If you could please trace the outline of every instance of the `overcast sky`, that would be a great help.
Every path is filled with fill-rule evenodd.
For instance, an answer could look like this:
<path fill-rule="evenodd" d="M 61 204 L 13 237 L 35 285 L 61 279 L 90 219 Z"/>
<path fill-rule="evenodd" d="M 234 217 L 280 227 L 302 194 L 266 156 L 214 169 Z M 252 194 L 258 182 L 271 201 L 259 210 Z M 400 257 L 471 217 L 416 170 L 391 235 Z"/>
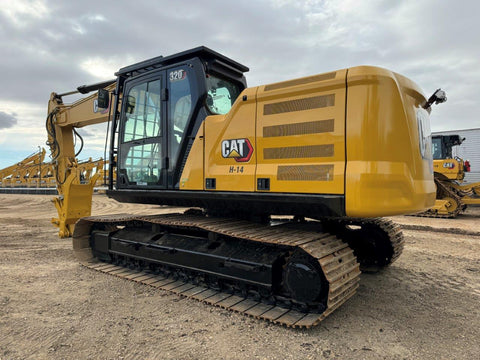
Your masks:
<path fill-rule="evenodd" d="M 359 65 L 374 65 L 388 68 L 407 76 L 418 83 L 428 97 L 439 86 L 447 92 L 448 102 L 434 108 L 431 117 L 433 131 L 475 128 L 480 127 L 477 93 L 480 82 L 480 44 L 478 33 L 480 2 L 475 0 L 453 2 L 433 0 L 374 0 L 370 1 L 348 0 L 291 0 L 219 1 L 215 0 L 165 1 L 155 0 L 115 1 L 1 0 L 0 14 L 1 68 L 0 105 L 0 169 L 19 161 L 45 144 L 46 134 L 44 127 L 50 92 L 66 92 L 80 85 L 111 79 L 119 68 L 157 55 L 168 55 L 201 45 L 205 45 L 249 67 L 251 71 L 246 74 L 248 85 L 253 86 Z M 101 126 L 85 132 L 86 148 L 79 158 L 103 156 L 104 130 Z"/>

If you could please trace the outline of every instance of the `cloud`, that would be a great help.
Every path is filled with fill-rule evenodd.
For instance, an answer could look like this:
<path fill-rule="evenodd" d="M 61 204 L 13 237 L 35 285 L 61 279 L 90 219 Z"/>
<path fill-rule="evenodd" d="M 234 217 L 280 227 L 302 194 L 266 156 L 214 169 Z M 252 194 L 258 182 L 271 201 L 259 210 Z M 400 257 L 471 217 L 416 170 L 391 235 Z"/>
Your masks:
<path fill-rule="evenodd" d="M 44 1 L 40 0 L 29 0 L 31 1 L 23 0 L 3 0 L 0 9 L 0 13 L 2 13 L 11 20 L 14 25 L 21 28 L 28 27 L 32 23 L 41 19 L 48 15 L 48 9 Z"/>
<path fill-rule="evenodd" d="M 457 7 L 447 2 L 408 0 L 401 1 L 375 0 L 364 2 L 353 0 L 263 0 L 233 3 L 222 0 L 209 0 L 193 2 L 135 0 L 135 6 L 128 2 L 111 3 L 94 0 L 73 1 L 35 0 L 3 0 L 0 9 L 0 28 L 2 83 L 0 90 L 0 108 L 7 114 L 18 113 L 18 125 L 6 129 L 3 119 L 0 125 L 8 135 L 0 139 L 1 151 L 11 146 L 14 136 L 23 136 L 33 149 L 42 144 L 32 143 L 43 136 L 37 129 L 44 126 L 48 99 L 51 92 L 63 93 L 73 90 L 80 85 L 111 79 L 119 68 L 159 55 L 168 55 L 201 45 L 205 45 L 238 61 L 252 69 L 246 75 L 250 87 L 360 65 L 375 65 L 385 67 L 411 78 L 429 95 L 438 87 L 446 89 L 448 101 L 432 111 L 432 129 L 436 131 L 478 127 L 476 88 L 480 82 L 478 64 L 480 45 L 476 31 L 480 2 L 467 0 Z M 93 139 L 98 137 L 93 146 L 100 149 L 104 134 L 99 130 L 96 137 L 86 135 L 85 152 L 89 149 Z M 22 107 L 2 106 L 22 102 Z M 72 98 L 65 97 L 64 102 L 70 102 Z M 23 132 L 12 133 L 19 127 Z"/>
<path fill-rule="evenodd" d="M 15 113 L 9 114 L 5 112 L 1 111 L 0 112 L 0 129 L 12 128 L 14 126 L 18 123 L 18 121 L 16 117 L 18 115 Z"/>
<path fill-rule="evenodd" d="M 93 125 L 86 128 L 81 128 L 77 129 L 77 131 L 82 137 L 86 137 L 95 138 L 105 139 L 106 124 L 97 124 L 97 125 Z"/>

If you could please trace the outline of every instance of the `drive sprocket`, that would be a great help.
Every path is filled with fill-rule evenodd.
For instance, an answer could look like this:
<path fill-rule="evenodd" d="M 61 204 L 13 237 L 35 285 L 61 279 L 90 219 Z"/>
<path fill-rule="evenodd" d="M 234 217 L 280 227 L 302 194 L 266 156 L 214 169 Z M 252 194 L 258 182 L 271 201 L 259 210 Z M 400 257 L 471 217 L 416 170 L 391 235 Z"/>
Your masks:
<path fill-rule="evenodd" d="M 399 226 L 390 220 L 382 218 L 352 218 L 348 219 L 333 219 L 323 220 L 326 231 L 333 233 L 349 244 L 358 260 L 360 264 L 360 269 L 364 272 L 376 272 L 391 264 L 401 255 L 404 245 L 404 237 Z"/>

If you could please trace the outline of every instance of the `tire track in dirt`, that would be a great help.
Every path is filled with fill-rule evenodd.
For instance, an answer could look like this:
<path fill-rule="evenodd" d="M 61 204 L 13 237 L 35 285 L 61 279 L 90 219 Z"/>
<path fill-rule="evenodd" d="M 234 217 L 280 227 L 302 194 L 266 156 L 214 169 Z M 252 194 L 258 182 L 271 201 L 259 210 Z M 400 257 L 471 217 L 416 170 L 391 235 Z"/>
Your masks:
<path fill-rule="evenodd" d="M 100 201 L 93 202 L 92 213 L 93 216 L 98 215 L 104 215 L 125 213 L 134 214 L 142 214 L 149 215 L 161 213 L 169 213 L 182 211 L 187 208 L 169 207 L 162 206 L 156 205 L 150 205 L 134 204 L 110 202 Z"/>
<path fill-rule="evenodd" d="M 124 358 L 142 360 L 149 354 L 149 358 L 151 358 L 151 354 L 157 354 L 152 358 L 161 359 L 169 358 L 182 359 L 194 359 L 200 344 L 197 342 L 186 333 L 177 334 L 177 333 L 169 334 L 176 336 L 177 341 L 172 341 L 172 339 L 168 337 L 160 337 L 153 343 L 144 344 L 136 339 L 135 343 L 131 344 L 131 330 L 129 334 L 124 334 L 122 343 L 126 344 L 120 353 Z"/>
<path fill-rule="evenodd" d="M 18 320 L 14 332 L 2 335 L 4 337 L 0 342 L 0 348 L 8 348 L 16 350 L 19 337 L 22 337 L 22 342 L 25 346 L 15 354 L 10 354 L 8 358 L 44 358 L 52 348 L 64 335 L 65 330 L 60 326 L 53 328 L 46 328 L 40 324 L 42 323 L 39 318 L 37 323 L 41 326 L 32 325 L 33 316 L 29 316 L 29 321 L 22 324 L 18 324 Z"/>
<path fill-rule="evenodd" d="M 433 287 L 445 291 L 452 291 L 462 295 L 466 293 L 480 298 L 480 286 L 466 282 L 458 277 L 454 277 L 443 273 L 439 278 L 439 273 L 432 275 L 425 272 L 418 272 L 408 269 L 396 269 L 396 271 L 391 273 L 391 278 L 417 288 Z"/>
<path fill-rule="evenodd" d="M 54 206 L 51 202 L 52 196 L 48 195 L 22 195 L 7 194 L 3 195 L 0 195 L 0 218 L 10 218 L 17 219 L 18 223 L 26 219 L 49 219 L 55 215 L 56 211 Z M 22 209 L 21 215 L 17 211 L 17 209 Z"/>

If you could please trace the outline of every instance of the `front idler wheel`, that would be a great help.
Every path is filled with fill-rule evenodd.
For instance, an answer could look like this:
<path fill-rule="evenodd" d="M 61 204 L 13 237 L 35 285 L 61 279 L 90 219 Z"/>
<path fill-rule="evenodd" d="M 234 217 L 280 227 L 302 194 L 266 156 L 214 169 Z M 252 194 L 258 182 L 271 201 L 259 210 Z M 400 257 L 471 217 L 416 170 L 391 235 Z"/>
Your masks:
<path fill-rule="evenodd" d="M 294 252 L 288 259 L 284 266 L 283 277 L 283 287 L 293 301 L 305 306 L 317 306 L 321 303 L 325 302 L 328 294 L 328 283 L 317 260 L 313 258 L 301 250 Z"/>

